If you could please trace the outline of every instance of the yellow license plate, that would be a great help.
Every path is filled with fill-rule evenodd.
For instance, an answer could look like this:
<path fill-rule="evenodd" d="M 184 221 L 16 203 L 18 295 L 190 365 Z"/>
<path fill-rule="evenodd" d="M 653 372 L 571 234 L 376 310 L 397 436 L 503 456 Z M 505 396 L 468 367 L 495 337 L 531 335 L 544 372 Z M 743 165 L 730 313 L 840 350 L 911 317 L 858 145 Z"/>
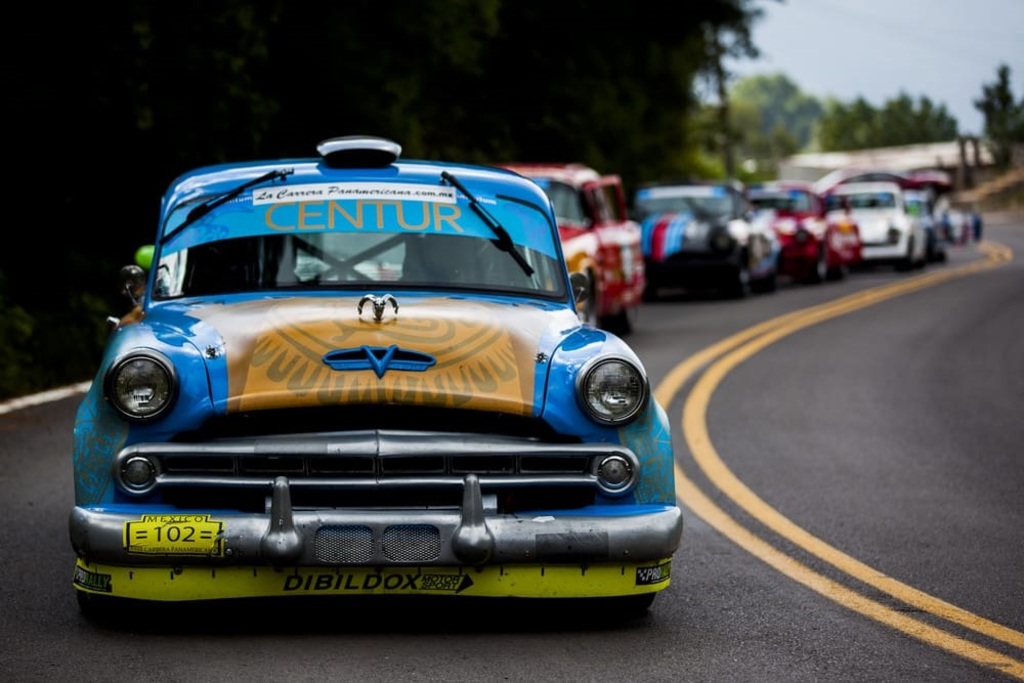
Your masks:
<path fill-rule="evenodd" d="M 210 519 L 210 515 L 198 514 L 157 514 L 142 516 L 140 520 L 124 523 L 124 546 L 129 553 L 152 555 L 187 555 L 218 556 L 222 555 L 222 536 L 223 522 Z"/>

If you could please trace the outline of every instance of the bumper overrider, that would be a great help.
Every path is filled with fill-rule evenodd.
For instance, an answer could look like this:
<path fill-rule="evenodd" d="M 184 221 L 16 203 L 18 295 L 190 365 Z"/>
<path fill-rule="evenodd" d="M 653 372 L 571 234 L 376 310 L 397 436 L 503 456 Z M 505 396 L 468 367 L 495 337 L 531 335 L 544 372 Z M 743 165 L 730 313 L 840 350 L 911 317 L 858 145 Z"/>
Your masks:
<path fill-rule="evenodd" d="M 78 556 L 73 582 L 79 591 L 126 598 L 167 601 L 302 595 L 404 594 L 566 598 L 623 596 L 657 592 L 669 586 L 671 557 L 681 541 L 682 519 L 679 507 L 655 505 L 631 507 L 625 515 L 615 516 L 604 506 L 599 514 L 527 516 L 495 513 L 475 474 L 464 475 L 462 501 L 457 509 L 388 510 L 292 509 L 289 479 L 280 475 L 273 480 L 267 514 L 205 513 L 131 513 L 120 509 L 74 507 L 69 521 L 72 544 Z"/>

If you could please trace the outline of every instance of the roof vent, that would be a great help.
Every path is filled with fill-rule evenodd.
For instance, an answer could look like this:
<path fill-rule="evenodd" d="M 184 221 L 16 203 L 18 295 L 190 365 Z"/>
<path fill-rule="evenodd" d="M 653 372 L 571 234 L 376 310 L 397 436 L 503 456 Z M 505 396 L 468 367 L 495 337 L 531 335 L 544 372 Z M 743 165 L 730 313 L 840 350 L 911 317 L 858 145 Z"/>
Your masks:
<path fill-rule="evenodd" d="M 354 135 L 328 139 L 321 142 L 317 145 L 317 150 L 327 165 L 333 168 L 385 167 L 391 164 L 400 156 L 402 146 L 391 140 L 379 137 Z"/>

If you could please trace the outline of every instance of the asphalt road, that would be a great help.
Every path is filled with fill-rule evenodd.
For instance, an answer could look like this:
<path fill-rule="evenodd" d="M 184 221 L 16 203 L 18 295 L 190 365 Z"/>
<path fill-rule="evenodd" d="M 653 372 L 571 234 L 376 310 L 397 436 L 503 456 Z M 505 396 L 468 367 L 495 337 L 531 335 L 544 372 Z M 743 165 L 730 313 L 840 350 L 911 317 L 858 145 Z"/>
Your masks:
<path fill-rule="evenodd" d="M 623 623 L 557 604 L 357 600 L 149 611 L 121 624 L 93 623 L 79 616 L 70 581 L 73 558 L 66 530 L 72 494 L 71 433 L 77 396 L 0 412 L 0 548 L 4 580 L 0 587 L 0 680 L 21 681 L 783 681 L 1024 681 L 1024 258 L 1024 220 L 990 218 L 982 244 L 952 248 L 949 262 L 908 274 L 874 268 L 819 287 L 784 283 L 777 292 L 734 302 L 685 296 L 644 306 L 631 337 L 672 420 L 677 454 L 677 489 L 687 520 L 671 583 L 645 617 Z"/>

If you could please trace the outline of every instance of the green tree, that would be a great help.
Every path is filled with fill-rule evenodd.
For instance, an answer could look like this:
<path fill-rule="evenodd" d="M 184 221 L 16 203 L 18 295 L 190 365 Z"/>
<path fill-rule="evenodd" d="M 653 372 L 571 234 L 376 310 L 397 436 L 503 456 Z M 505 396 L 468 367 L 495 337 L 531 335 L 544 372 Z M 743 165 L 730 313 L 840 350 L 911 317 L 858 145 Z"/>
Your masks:
<path fill-rule="evenodd" d="M 757 58 L 760 53 L 752 39 L 752 26 L 764 16 L 764 11 L 747 0 L 733 0 L 733 3 L 723 3 L 723 7 L 733 4 L 730 14 L 709 22 L 703 28 L 703 42 L 702 57 L 698 76 L 711 87 L 714 105 L 701 105 L 703 121 L 698 122 L 698 131 L 703 139 L 701 147 L 710 141 L 718 153 L 723 174 L 728 177 L 737 177 L 737 146 L 742 140 L 742 131 L 735 126 L 729 87 L 734 75 L 728 71 L 725 65 L 725 58 Z M 707 136 L 707 113 L 712 114 L 716 130 L 713 136 Z"/>
<path fill-rule="evenodd" d="M 845 151 L 946 141 L 955 139 L 957 135 L 957 122 L 948 113 L 944 106 L 935 106 L 929 98 L 922 96 L 915 102 L 907 93 L 900 93 L 897 97 L 886 101 L 881 108 L 875 108 L 860 96 L 850 103 L 845 103 L 831 97 L 826 100 L 818 131 L 818 143 L 822 151 Z"/>
<path fill-rule="evenodd" d="M 974 105 L 984 116 L 985 122 L 984 126 L 985 142 L 992 154 L 996 165 L 1005 169 L 1011 165 L 1014 146 L 1024 143 L 1024 95 L 1020 101 L 1015 102 L 1010 83 L 1010 67 L 1004 63 L 997 70 L 997 80 L 993 83 L 983 85 L 982 98 L 974 101 Z"/>
<path fill-rule="evenodd" d="M 816 126 L 824 108 L 817 99 L 804 93 L 783 74 L 745 77 L 731 87 L 731 126 L 736 131 L 737 151 L 744 163 L 744 171 L 757 177 L 770 177 L 775 175 L 780 160 L 808 147 L 812 142 Z"/>
<path fill-rule="evenodd" d="M 883 147 L 936 142 L 947 142 L 957 138 L 957 122 L 948 113 L 943 105 L 936 106 L 927 96 L 921 96 L 916 103 L 907 93 L 900 93 L 896 98 L 886 101 L 878 114 L 876 127 L 872 132 L 872 147 Z"/>

